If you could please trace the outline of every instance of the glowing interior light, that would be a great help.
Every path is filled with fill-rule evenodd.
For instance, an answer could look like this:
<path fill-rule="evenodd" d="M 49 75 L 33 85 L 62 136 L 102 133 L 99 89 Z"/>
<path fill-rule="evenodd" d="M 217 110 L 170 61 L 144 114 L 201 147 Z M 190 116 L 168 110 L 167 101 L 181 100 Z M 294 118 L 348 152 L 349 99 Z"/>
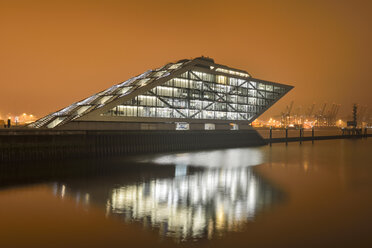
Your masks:
<path fill-rule="evenodd" d="M 124 95 L 125 95 L 133 88 L 131 87 L 125 87 L 120 90 L 119 94 Z"/>
<path fill-rule="evenodd" d="M 166 73 L 168 72 L 166 71 L 158 71 L 160 72 L 156 72 L 154 76 L 157 77 L 161 77 Z"/>
<path fill-rule="evenodd" d="M 227 78 L 226 77 L 221 75 L 217 75 L 217 83 L 224 84 L 228 83 L 227 82 Z"/>
<path fill-rule="evenodd" d="M 111 97 L 112 99 L 112 96 L 104 96 L 100 98 L 98 102 L 99 104 L 103 104 L 107 102 Z"/>
<path fill-rule="evenodd" d="M 173 70 L 178 68 L 183 64 L 181 63 L 176 63 L 178 64 L 174 64 L 169 67 L 169 69 Z"/>
<path fill-rule="evenodd" d="M 138 84 L 139 86 L 143 86 L 147 84 L 147 83 L 150 79 L 151 78 L 147 78 L 139 80 Z"/>
<path fill-rule="evenodd" d="M 47 125 L 47 128 L 53 128 L 63 121 L 66 117 L 56 117 L 54 120 Z"/>
<path fill-rule="evenodd" d="M 216 71 L 222 72 L 227 74 L 236 75 L 242 77 L 249 77 L 249 74 L 236 71 L 224 69 L 222 68 L 217 68 Z"/>
<path fill-rule="evenodd" d="M 92 106 L 89 105 L 87 106 L 83 106 L 81 107 L 76 111 L 77 115 L 81 115 L 83 113 Z"/>

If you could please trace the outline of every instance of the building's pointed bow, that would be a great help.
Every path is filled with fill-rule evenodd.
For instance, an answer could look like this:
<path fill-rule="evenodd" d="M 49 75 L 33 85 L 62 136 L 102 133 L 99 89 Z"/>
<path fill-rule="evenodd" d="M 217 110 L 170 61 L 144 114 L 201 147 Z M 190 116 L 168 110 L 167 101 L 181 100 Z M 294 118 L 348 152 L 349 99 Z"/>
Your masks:
<path fill-rule="evenodd" d="M 250 123 L 291 90 L 293 86 L 285 85 L 253 78 L 248 72 L 222 65 L 216 64 L 212 58 L 204 57 L 199 57 L 192 60 L 180 60 L 175 63 L 170 63 L 160 68 L 146 72 L 116 85 L 56 112 L 42 118 L 29 126 L 39 128 L 52 128 L 73 125 L 66 125 L 73 122 L 100 123 L 107 126 L 111 123 L 158 123 L 157 127 L 161 124 L 182 122 L 189 123 L 213 123 L 221 125 L 226 124 L 246 125 Z"/>

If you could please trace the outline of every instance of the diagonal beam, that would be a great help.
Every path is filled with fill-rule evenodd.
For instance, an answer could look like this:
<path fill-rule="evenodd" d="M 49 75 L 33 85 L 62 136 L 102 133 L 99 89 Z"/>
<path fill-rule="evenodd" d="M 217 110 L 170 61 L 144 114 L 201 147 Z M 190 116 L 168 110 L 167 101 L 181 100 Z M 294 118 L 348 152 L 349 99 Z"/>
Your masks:
<path fill-rule="evenodd" d="M 173 106 L 171 105 L 165 100 L 161 97 L 157 95 L 151 90 L 149 92 L 154 96 L 157 98 L 166 105 L 170 108 L 173 109 L 185 118 L 189 118 Z"/>
<path fill-rule="evenodd" d="M 241 87 L 243 84 L 249 82 L 245 80 L 246 81 L 244 81 L 239 85 L 236 87 Z"/>
<path fill-rule="evenodd" d="M 249 85 L 256 90 L 258 89 L 250 82 L 249 81 Z"/>
<path fill-rule="evenodd" d="M 267 98 L 265 97 L 264 97 L 260 91 L 250 82 L 249 81 L 249 85 L 251 85 L 251 87 L 255 89 L 257 93 L 261 95 L 262 98 Z"/>
<path fill-rule="evenodd" d="M 189 73 L 190 73 L 196 77 L 199 81 L 204 81 L 192 71 L 190 69 Z"/>
<path fill-rule="evenodd" d="M 227 101 L 223 99 L 223 96 L 220 96 L 219 92 L 218 92 L 213 89 L 207 84 L 202 84 L 205 86 L 213 93 L 219 97 L 219 99 L 222 99 L 223 101 Z M 218 100 L 217 98 L 216 100 Z"/>
<path fill-rule="evenodd" d="M 242 86 L 244 84 L 249 82 L 245 80 L 246 81 L 244 81 L 240 84 L 237 86 L 231 86 L 231 90 L 227 93 L 230 94 L 231 94 L 232 91 L 237 89 L 237 88 Z"/>
<path fill-rule="evenodd" d="M 261 97 L 265 99 L 266 97 L 262 95 L 262 93 L 258 90 L 257 89 L 257 93 L 261 95 Z"/>
<path fill-rule="evenodd" d="M 230 103 L 227 103 L 228 107 L 229 106 L 242 117 L 245 119 L 247 119 L 239 112 L 241 111 L 239 111 L 233 107 Z"/>
<path fill-rule="evenodd" d="M 198 114 L 201 113 L 202 110 L 207 110 L 207 108 L 215 103 L 216 102 L 212 102 L 209 104 L 204 108 L 203 108 L 189 117 L 190 118 L 192 118 Z"/>

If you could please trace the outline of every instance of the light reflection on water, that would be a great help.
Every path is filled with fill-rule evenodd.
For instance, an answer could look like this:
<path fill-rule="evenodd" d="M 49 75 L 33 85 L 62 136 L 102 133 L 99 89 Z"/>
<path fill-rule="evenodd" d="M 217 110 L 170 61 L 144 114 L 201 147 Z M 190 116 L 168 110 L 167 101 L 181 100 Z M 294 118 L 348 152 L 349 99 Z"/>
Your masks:
<path fill-rule="evenodd" d="M 224 169 L 208 170 L 194 175 L 177 177 L 170 179 L 156 179 L 138 184 L 113 188 L 108 202 L 110 214 L 117 214 L 137 220 L 148 221 L 147 216 L 152 226 L 161 226 L 166 235 L 175 235 L 184 239 L 189 237 L 200 238 L 208 234 L 209 238 L 215 232 L 234 230 L 238 227 L 241 221 L 253 219 L 257 210 L 272 203 L 273 199 L 272 192 L 259 182 L 250 169 L 246 168 L 228 170 Z"/>
<path fill-rule="evenodd" d="M 158 156 L 141 161 L 154 163 L 150 170 L 155 175 L 147 179 L 139 178 L 129 183 L 125 180 L 105 178 L 105 182 L 89 180 L 81 184 L 73 182 L 62 184 L 56 184 L 56 191 L 58 196 L 62 197 L 66 194 L 72 196 L 85 205 L 89 202 L 105 209 L 107 216 L 118 216 L 127 222 L 139 222 L 148 228 L 159 230 L 161 236 L 171 237 L 178 241 L 209 238 L 222 234 L 227 231 L 238 231 L 247 222 L 254 220 L 257 213 L 283 200 L 283 194 L 258 175 L 251 166 L 262 162 L 260 149 L 246 149 L 244 153 L 239 149 L 233 149 L 220 151 L 189 153 Z M 167 164 L 173 164 L 166 169 L 172 172 L 166 175 L 156 176 L 156 171 Z M 193 167 L 196 163 L 198 168 Z"/>
<path fill-rule="evenodd" d="M 263 163 L 265 159 L 262 149 L 258 148 L 238 148 L 234 149 L 229 149 L 209 151 L 198 152 L 182 153 L 163 155 L 154 156 L 141 160 L 141 162 L 151 162 L 159 164 L 171 164 L 180 165 L 182 164 L 187 165 L 207 167 L 223 168 L 226 167 L 230 168 L 233 167 L 244 167 L 258 165 Z"/>

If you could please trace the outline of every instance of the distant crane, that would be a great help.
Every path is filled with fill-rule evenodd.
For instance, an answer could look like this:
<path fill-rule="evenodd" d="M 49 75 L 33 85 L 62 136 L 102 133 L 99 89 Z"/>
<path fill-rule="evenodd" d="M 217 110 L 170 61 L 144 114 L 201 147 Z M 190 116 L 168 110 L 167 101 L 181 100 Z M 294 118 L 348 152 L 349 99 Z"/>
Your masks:
<path fill-rule="evenodd" d="M 337 120 L 337 116 L 340 108 L 341 106 L 341 104 L 338 104 L 336 107 L 333 117 L 333 124 L 335 125 Z"/>
<path fill-rule="evenodd" d="M 287 105 L 285 111 L 286 112 L 282 112 L 282 123 L 284 123 L 284 126 L 287 126 L 290 121 L 290 116 L 293 106 L 293 101 L 291 101 L 290 105 Z"/>
<path fill-rule="evenodd" d="M 309 111 L 307 116 L 309 117 L 307 118 L 311 118 L 312 116 L 313 110 L 314 112 L 315 103 L 313 103 Z"/>
<path fill-rule="evenodd" d="M 314 103 L 307 107 L 301 105 L 297 106 L 294 105 L 294 101 L 291 101 L 280 114 L 282 126 L 288 126 L 289 124 L 300 125 L 305 124 L 305 122 L 309 121 L 313 123 L 313 125 L 320 126 L 335 126 L 337 121 L 337 116 L 339 112 L 341 105 L 336 103 L 331 104 L 326 102 L 318 106 Z M 366 110 L 363 111 L 366 112 Z"/>
<path fill-rule="evenodd" d="M 340 106 L 340 104 L 337 104 L 333 103 L 331 109 L 328 114 L 326 118 L 327 120 L 327 126 L 334 126 L 336 124 L 336 120 L 337 116 Z"/>
<path fill-rule="evenodd" d="M 324 114 L 327 104 L 328 103 L 324 103 L 322 110 L 321 108 L 320 111 L 316 117 L 317 125 L 318 127 L 321 120 L 323 124 L 324 120 Z"/>
<path fill-rule="evenodd" d="M 326 110 L 327 103 L 324 103 L 324 105 L 320 113 L 320 116 L 324 116 L 325 108 Z"/>

